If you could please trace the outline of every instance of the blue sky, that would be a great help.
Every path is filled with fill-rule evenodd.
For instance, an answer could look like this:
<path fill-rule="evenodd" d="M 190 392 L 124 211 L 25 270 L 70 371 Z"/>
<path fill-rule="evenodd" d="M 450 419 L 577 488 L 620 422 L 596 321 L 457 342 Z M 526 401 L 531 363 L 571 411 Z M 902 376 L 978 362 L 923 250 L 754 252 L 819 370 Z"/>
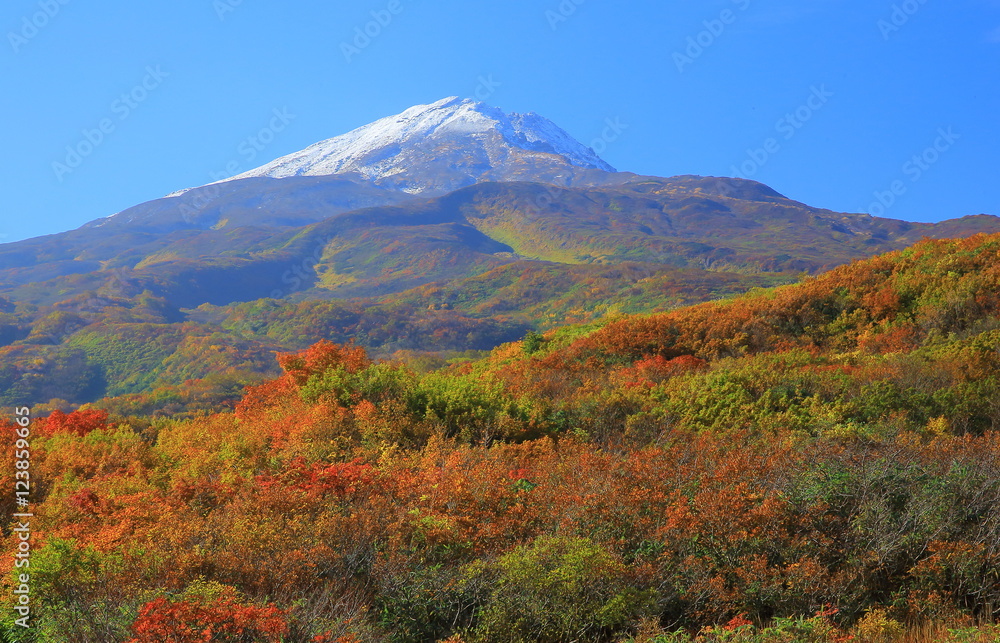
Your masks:
<path fill-rule="evenodd" d="M 0 12 L 0 79 L 3 146 L 0 164 L 5 190 L 0 221 L 0 242 L 63 231 L 181 188 L 205 184 L 228 169 L 245 170 L 405 108 L 449 96 L 478 96 L 508 111 L 536 111 L 588 144 L 594 143 L 616 168 L 647 174 L 741 175 L 762 181 L 790 197 L 820 207 L 924 222 L 977 213 L 1000 214 L 997 173 L 1000 157 L 1000 0 L 726 0 L 694 2 L 582 0 L 377 0 L 279 3 L 262 0 L 176 0 L 172 2 L 8 0 Z"/>

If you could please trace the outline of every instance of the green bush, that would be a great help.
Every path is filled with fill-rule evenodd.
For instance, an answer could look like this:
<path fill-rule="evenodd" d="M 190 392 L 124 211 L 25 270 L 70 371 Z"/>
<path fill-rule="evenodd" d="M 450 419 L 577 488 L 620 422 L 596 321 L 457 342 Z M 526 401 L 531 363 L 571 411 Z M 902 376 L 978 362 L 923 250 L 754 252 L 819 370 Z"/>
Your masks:
<path fill-rule="evenodd" d="M 501 557 L 495 565 L 498 575 L 489 603 L 482 611 L 472 640 L 493 643 L 557 643 L 573 641 L 600 641 L 637 619 L 641 614 L 650 611 L 656 594 L 630 587 L 624 564 L 588 538 L 544 536 Z"/>
<path fill-rule="evenodd" d="M 489 574 L 481 573 L 481 566 L 471 565 L 465 568 L 448 567 L 438 564 L 386 574 L 381 580 L 381 588 L 376 603 L 379 624 L 389 633 L 388 639 L 394 643 L 419 643 L 442 640 L 470 624 L 476 608 L 482 601 L 482 595 L 489 582 Z"/>

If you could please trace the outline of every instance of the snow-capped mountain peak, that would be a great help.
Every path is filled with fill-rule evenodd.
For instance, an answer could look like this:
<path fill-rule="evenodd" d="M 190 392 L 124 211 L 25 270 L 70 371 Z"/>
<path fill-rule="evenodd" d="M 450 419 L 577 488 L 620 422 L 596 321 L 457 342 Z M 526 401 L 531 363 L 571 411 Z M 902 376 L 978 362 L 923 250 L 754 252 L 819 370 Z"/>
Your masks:
<path fill-rule="evenodd" d="M 414 106 L 397 115 L 383 118 L 345 134 L 320 142 L 228 180 L 256 177 L 283 178 L 297 176 L 320 176 L 351 173 L 380 184 L 389 184 L 410 193 L 439 192 L 486 180 L 539 180 L 537 174 L 549 175 L 556 182 L 578 170 L 616 171 L 591 149 L 583 145 L 552 122 L 534 113 L 509 114 L 478 101 L 450 97 L 431 104 Z"/>

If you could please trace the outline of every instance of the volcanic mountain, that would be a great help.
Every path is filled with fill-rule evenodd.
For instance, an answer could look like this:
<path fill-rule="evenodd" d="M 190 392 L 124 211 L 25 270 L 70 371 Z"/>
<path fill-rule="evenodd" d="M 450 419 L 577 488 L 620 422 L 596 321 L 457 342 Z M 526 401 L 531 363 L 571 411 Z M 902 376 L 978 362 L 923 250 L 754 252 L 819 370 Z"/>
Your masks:
<path fill-rule="evenodd" d="M 246 372 L 271 362 L 268 351 L 296 349 L 319 339 L 354 340 L 386 355 L 396 350 L 453 351 L 485 349 L 537 329 L 572 321 L 595 321 L 615 312 L 650 312 L 798 279 L 861 258 L 906 247 L 925 237 L 962 237 L 981 232 L 1000 232 L 1000 218 L 979 214 L 930 225 L 813 208 L 748 180 L 691 176 L 661 178 L 618 172 L 556 125 L 536 114 L 508 114 L 479 102 L 450 98 L 414 108 L 312 146 L 226 181 L 180 191 L 64 233 L 0 245 L 0 386 L 21 401 L 47 401 L 55 392 L 76 402 L 107 394 L 134 393 L 220 372 Z"/>
<path fill-rule="evenodd" d="M 509 114 L 480 102 L 452 97 L 427 105 L 419 105 L 312 146 L 225 181 L 177 192 L 64 233 L 0 246 L 0 293 L 38 304 L 55 304 L 62 298 L 100 287 L 110 279 L 164 296 L 182 307 L 289 296 L 353 297 L 389 294 L 431 283 L 471 277 L 515 261 L 541 261 L 565 265 L 614 265 L 626 262 L 737 273 L 820 271 L 850 260 L 909 245 L 923 236 L 956 236 L 1000 230 L 1000 219 L 982 216 L 935 224 L 916 224 L 811 208 L 752 181 L 695 177 L 657 178 L 619 172 L 555 124 L 536 114 Z"/>
<path fill-rule="evenodd" d="M 244 225 L 305 225 L 340 213 L 365 207 L 394 204 L 416 197 L 433 197 L 482 182 L 530 181 L 562 186 L 597 185 L 623 181 L 634 175 L 621 174 L 555 124 L 536 114 L 509 114 L 480 102 L 452 97 L 427 105 L 420 105 L 311 146 L 234 177 L 202 187 L 183 190 L 91 223 L 85 227 L 138 228 L 166 231 L 184 228 L 238 227 Z"/>

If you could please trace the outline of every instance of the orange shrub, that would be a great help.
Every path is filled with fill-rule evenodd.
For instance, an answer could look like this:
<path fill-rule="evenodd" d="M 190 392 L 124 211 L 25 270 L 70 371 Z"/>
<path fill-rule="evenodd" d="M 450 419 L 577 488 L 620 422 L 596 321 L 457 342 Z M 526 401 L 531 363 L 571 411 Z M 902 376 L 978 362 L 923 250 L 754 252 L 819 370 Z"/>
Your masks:
<path fill-rule="evenodd" d="M 273 606 L 261 607 L 242 605 L 230 598 L 219 598 L 210 602 L 191 600 L 173 602 L 161 597 L 147 603 L 140 610 L 133 627 L 134 637 L 128 643 L 243 643 L 247 642 L 280 643 L 289 629 L 285 617 L 286 613 Z"/>

